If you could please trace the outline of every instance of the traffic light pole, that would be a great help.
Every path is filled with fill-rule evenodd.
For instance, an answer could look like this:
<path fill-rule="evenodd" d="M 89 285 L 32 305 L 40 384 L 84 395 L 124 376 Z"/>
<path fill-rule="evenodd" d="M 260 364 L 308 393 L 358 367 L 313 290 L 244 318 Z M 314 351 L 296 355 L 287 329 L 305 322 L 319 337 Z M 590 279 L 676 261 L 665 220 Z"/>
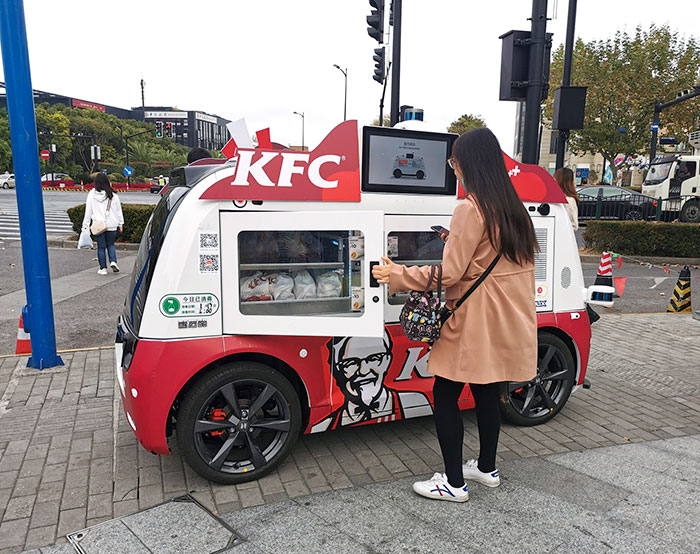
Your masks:
<path fill-rule="evenodd" d="M 384 79 L 382 95 L 380 101 L 379 122 L 379 126 L 384 126 L 384 115 L 383 113 L 385 96 L 387 85 L 387 79 Z M 388 69 L 387 71 L 391 69 L 391 60 L 388 65 Z"/>
<path fill-rule="evenodd" d="M 572 71 L 572 64 L 574 45 L 575 24 L 577 5 L 577 0 L 569 0 L 568 8 L 567 29 L 565 43 L 565 49 L 563 70 L 562 87 L 567 87 L 571 85 Z M 570 135 L 570 130 L 566 129 L 560 129 L 556 149 L 556 159 L 555 168 L 559 169 L 564 166 L 564 160 L 566 145 Z"/>
<path fill-rule="evenodd" d="M 42 369 L 64 364 L 56 350 L 55 329 L 43 202 L 40 178 L 38 143 L 23 4 L 22 0 L 4 0 L 0 5 L 0 42 L 2 53 L 15 175 L 25 284 L 27 304 L 22 310 L 24 329 L 30 333 L 32 354 L 28 362 L 28 367 Z"/>
<path fill-rule="evenodd" d="M 650 162 L 656 158 L 657 141 L 658 137 L 658 131 L 660 120 L 660 114 L 663 110 L 696 97 L 700 95 L 700 85 L 693 85 L 693 92 L 679 96 L 673 100 L 662 104 L 658 98 L 655 101 L 653 121 L 651 130 L 650 155 Z"/>
<path fill-rule="evenodd" d="M 392 59 L 391 86 L 391 97 L 390 106 L 391 126 L 395 125 L 399 120 L 399 110 L 400 102 L 399 98 L 400 88 L 400 70 L 401 48 L 401 31 L 402 9 L 402 0 L 393 0 L 393 26 Z"/>
<path fill-rule="evenodd" d="M 531 39 L 529 57 L 529 69 L 526 101 L 524 139 L 522 159 L 523 163 L 537 164 L 539 156 L 538 148 L 539 138 L 540 115 L 544 80 L 543 70 L 546 35 L 547 9 L 547 0 L 532 0 Z"/>

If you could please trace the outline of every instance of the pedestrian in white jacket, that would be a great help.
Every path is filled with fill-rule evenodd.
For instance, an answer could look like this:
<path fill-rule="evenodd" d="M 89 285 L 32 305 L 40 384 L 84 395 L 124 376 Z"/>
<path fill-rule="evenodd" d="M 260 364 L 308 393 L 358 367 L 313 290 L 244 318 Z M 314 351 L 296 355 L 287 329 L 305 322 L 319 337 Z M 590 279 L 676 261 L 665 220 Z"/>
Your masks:
<path fill-rule="evenodd" d="M 579 229 L 578 218 L 578 212 L 579 198 L 574 183 L 574 175 L 572 170 L 568 168 L 560 168 L 555 171 L 554 178 L 560 186 L 562 192 L 566 195 L 567 201 L 566 209 L 570 219 L 572 226 L 575 232 Z"/>
<path fill-rule="evenodd" d="M 124 222 L 122 210 L 119 198 L 112 188 L 106 175 L 99 173 L 95 176 L 94 187 L 88 194 L 82 229 L 86 230 L 96 222 L 103 222 L 106 226 L 106 230 L 96 235 L 99 266 L 98 274 L 107 275 L 107 255 L 108 255 L 111 269 L 115 273 L 119 271 L 115 246 L 115 241 L 117 230 L 122 231 Z"/>

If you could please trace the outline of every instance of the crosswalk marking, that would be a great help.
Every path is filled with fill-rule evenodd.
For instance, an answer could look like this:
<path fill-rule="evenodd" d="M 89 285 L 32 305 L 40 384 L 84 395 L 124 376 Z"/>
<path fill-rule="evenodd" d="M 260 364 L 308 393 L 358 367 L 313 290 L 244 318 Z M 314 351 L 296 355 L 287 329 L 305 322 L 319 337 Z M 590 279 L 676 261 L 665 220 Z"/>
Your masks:
<path fill-rule="evenodd" d="M 70 235 L 74 234 L 72 223 L 65 210 L 47 210 L 44 215 L 47 235 Z M 4 209 L 0 208 L 0 239 L 11 240 L 20 240 L 19 219 L 18 213 L 16 209 Z"/>

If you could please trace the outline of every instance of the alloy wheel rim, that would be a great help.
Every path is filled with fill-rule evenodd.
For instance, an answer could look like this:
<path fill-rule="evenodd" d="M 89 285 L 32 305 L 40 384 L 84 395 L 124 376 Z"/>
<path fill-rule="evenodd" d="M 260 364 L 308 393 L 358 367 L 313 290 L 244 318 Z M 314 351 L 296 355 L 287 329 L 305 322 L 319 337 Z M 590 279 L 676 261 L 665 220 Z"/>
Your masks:
<path fill-rule="evenodd" d="M 291 412 L 287 401 L 282 393 L 274 386 L 261 380 L 253 379 L 245 379 L 225 384 L 210 395 L 199 410 L 193 431 L 195 447 L 200 457 L 215 471 L 232 474 L 248 473 L 262 468 L 273 459 L 286 443 L 291 427 Z"/>
<path fill-rule="evenodd" d="M 569 382 L 573 379 L 572 368 L 568 367 L 567 358 L 554 346 L 549 344 L 539 345 L 538 351 L 539 357 L 536 377 L 528 382 L 509 382 L 508 387 L 508 395 L 511 406 L 523 417 L 532 418 L 543 417 L 557 409 L 564 398 Z"/>

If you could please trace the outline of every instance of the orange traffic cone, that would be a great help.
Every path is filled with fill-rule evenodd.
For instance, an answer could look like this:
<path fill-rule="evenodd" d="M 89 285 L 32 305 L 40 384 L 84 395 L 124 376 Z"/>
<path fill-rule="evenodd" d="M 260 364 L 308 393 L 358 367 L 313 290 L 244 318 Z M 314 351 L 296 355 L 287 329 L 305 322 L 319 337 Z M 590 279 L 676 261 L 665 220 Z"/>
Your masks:
<path fill-rule="evenodd" d="M 23 317 L 21 313 L 20 315 L 19 324 L 17 336 L 16 349 L 15 354 L 31 354 L 31 349 L 30 334 L 24 330 L 23 323 Z"/>
<path fill-rule="evenodd" d="M 617 290 L 613 287 L 612 268 L 612 257 L 610 252 L 603 252 L 601 258 L 595 282 L 591 288 L 592 294 L 591 298 L 597 304 L 606 307 L 613 307 L 613 296 Z"/>

